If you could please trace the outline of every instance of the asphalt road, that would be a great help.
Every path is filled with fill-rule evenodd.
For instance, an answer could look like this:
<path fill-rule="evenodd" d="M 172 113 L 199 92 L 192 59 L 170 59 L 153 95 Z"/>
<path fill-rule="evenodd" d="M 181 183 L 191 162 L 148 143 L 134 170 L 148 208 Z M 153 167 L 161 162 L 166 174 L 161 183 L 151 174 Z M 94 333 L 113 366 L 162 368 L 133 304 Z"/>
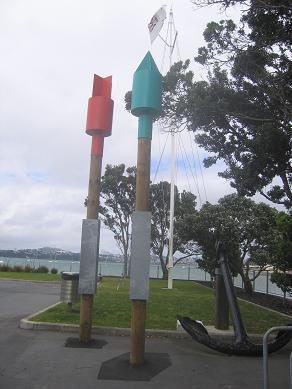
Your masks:
<path fill-rule="evenodd" d="M 67 337 L 77 335 L 45 331 L 32 331 L 19 329 L 18 324 L 20 319 L 58 301 L 59 297 L 59 285 L 38 283 L 5 281 L 0 279 L 0 389 L 139 389 L 149 388 L 160 389 L 164 388 L 171 389 L 237 389 L 241 388 L 256 389 L 263 388 L 262 358 L 233 357 L 214 352 L 190 340 L 150 339 L 146 341 L 146 353 L 161 353 L 168 356 L 171 365 L 156 375 L 149 381 L 120 380 L 116 378 L 118 372 L 116 367 L 109 371 L 112 379 L 98 378 L 104 362 L 111 360 L 124 354 L 129 351 L 129 338 L 103 336 L 97 337 L 108 343 L 101 349 L 68 348 L 64 347 Z M 291 344 L 270 357 L 271 377 L 271 384 L 270 389 L 289 389 L 289 357 L 292 349 Z"/>
<path fill-rule="evenodd" d="M 20 355 L 22 355 L 35 339 L 37 334 L 27 331 L 19 330 L 18 325 L 20 319 L 30 314 L 53 304 L 59 300 L 59 295 L 60 285 L 56 284 L 23 282 L 17 281 L 0 280 L 0 389 L 13 388 L 14 383 L 10 381 L 11 377 L 9 377 L 5 374 L 17 361 Z M 15 385 L 15 389 L 19 388 Z"/>

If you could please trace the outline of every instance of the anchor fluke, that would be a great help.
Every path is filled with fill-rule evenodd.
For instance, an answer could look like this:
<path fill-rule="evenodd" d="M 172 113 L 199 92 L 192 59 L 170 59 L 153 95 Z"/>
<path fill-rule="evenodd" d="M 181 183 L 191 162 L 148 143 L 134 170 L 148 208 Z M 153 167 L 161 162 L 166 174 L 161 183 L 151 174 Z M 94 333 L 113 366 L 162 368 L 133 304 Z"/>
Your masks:
<path fill-rule="evenodd" d="M 256 344 L 252 343 L 248 337 L 244 341 L 240 343 L 234 343 L 236 342 L 229 343 L 225 342 L 215 339 L 211 338 L 206 329 L 201 323 L 188 317 L 184 317 L 178 315 L 177 318 L 182 326 L 186 332 L 190 334 L 194 340 L 204 345 L 209 348 L 225 354 L 233 355 L 250 356 L 263 356 L 263 344 Z M 279 331 L 276 337 L 268 345 L 268 352 L 271 353 L 277 351 L 283 347 L 289 342 L 292 337 L 292 333 L 287 331 Z"/>
<path fill-rule="evenodd" d="M 189 333 L 194 340 L 214 350 L 227 354 L 249 356 L 259 356 L 263 355 L 263 344 L 254 344 L 249 338 L 246 332 L 239 308 L 236 295 L 235 294 L 228 262 L 226 251 L 222 242 L 216 242 L 217 262 L 220 267 L 223 276 L 224 284 L 232 318 L 234 330 L 234 341 L 230 343 L 220 341 L 216 339 L 212 339 L 208 333 L 207 329 L 200 322 L 187 317 L 177 316 L 177 317 L 185 331 Z M 292 332 L 283 330 L 278 332 L 277 336 L 268 344 L 268 352 L 271 353 L 280 349 L 288 343 L 292 337 Z"/>

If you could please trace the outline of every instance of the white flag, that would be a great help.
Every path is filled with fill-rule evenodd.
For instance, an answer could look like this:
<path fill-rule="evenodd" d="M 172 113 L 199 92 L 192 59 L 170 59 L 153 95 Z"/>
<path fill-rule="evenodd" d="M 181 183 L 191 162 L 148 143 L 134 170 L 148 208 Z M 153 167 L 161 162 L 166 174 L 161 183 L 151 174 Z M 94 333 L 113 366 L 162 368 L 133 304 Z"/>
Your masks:
<path fill-rule="evenodd" d="M 151 44 L 155 40 L 163 26 L 164 21 L 166 18 L 166 12 L 164 8 L 165 7 L 161 7 L 153 16 L 151 19 L 150 23 L 148 25 L 148 29 L 149 29 Z"/>

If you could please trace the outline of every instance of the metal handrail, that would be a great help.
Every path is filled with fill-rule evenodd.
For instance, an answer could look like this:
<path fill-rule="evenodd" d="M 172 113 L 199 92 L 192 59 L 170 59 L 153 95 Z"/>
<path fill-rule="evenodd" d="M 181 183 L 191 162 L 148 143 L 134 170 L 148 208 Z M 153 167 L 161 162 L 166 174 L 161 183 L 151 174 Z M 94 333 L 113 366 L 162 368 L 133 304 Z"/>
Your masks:
<path fill-rule="evenodd" d="M 277 326 L 269 329 L 265 334 L 263 338 L 263 361 L 264 381 L 264 389 L 269 389 L 269 375 L 268 356 L 268 338 L 271 333 L 277 331 L 284 331 L 282 330 L 288 331 L 292 331 L 292 326 Z M 290 389 L 292 389 L 292 352 L 290 355 Z"/>

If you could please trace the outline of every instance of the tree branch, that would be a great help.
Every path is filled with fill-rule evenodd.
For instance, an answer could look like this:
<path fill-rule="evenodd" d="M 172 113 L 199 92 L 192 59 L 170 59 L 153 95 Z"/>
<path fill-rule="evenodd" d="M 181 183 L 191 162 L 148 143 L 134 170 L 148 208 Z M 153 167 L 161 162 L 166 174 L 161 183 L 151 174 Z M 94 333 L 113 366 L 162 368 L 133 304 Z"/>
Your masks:
<path fill-rule="evenodd" d="M 285 202 L 283 201 L 273 199 L 267 195 L 261 190 L 259 190 L 259 193 L 268 200 L 276 204 L 285 205 Z"/>
<path fill-rule="evenodd" d="M 286 173 L 282 173 L 281 175 L 280 173 L 280 176 L 282 180 L 284 188 L 285 193 L 291 202 L 292 202 L 292 196 L 291 187 L 290 187 Z"/>

